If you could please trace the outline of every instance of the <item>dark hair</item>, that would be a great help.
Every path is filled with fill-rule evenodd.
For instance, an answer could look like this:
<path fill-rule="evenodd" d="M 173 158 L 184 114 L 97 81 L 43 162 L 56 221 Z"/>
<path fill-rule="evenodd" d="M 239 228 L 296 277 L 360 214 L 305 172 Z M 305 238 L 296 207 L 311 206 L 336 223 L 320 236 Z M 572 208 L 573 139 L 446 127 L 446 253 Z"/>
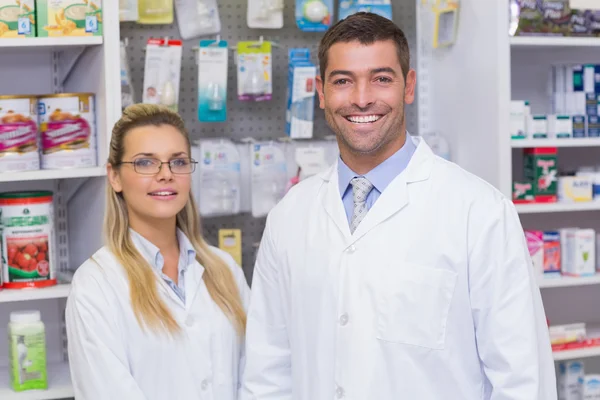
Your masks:
<path fill-rule="evenodd" d="M 403 31 L 390 20 L 377 14 L 365 12 L 359 12 L 349 16 L 333 25 L 325 34 L 321 40 L 318 51 L 321 79 L 325 80 L 325 72 L 328 61 L 328 52 L 331 46 L 340 42 L 344 43 L 356 41 L 364 45 L 370 45 L 378 41 L 392 40 L 396 44 L 398 58 L 402 69 L 402 73 L 405 81 L 410 67 L 410 51 L 406 37 Z"/>

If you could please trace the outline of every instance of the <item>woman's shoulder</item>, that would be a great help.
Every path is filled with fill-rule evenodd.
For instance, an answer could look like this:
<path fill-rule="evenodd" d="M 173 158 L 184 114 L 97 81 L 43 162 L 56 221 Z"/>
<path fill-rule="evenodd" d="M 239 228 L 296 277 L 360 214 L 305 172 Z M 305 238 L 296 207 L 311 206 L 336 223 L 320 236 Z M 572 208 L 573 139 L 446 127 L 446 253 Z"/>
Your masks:
<path fill-rule="evenodd" d="M 235 278 L 236 282 L 240 282 L 242 279 L 244 283 L 246 282 L 244 273 L 241 267 L 229 253 L 217 247 L 213 246 L 209 246 L 209 249 L 215 254 L 221 258 L 228 266 L 232 272 Z"/>
<path fill-rule="evenodd" d="M 122 271 L 116 258 L 107 247 L 103 247 L 95 253 L 78 267 L 74 274 L 72 281 L 72 292 L 82 292 L 105 291 L 107 286 L 113 286 L 115 282 L 121 279 Z"/>

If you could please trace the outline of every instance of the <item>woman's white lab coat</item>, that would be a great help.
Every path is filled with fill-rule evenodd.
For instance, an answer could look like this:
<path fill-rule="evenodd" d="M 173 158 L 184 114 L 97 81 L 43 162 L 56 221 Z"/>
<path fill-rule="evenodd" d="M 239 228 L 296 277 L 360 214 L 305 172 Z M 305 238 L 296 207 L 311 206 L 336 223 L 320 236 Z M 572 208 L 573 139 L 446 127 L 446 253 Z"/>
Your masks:
<path fill-rule="evenodd" d="M 330 399 L 379 400 L 556 400 L 556 391 L 553 361 L 542 303 L 519 219 L 511 202 L 482 180 L 435 156 L 425 143 L 415 138 L 417 149 L 406 170 L 388 186 L 352 235 L 338 188 L 337 166 L 296 186 L 270 214 L 254 271 L 246 341 L 246 367 L 241 400 L 326 400 Z"/>
<path fill-rule="evenodd" d="M 233 400 L 237 398 L 239 371 L 243 356 L 243 339 L 238 338 L 233 326 L 211 298 L 202 278 L 204 269 L 197 261 L 187 269 L 185 278 L 186 306 L 157 274 L 157 286 L 160 294 L 182 329 L 181 336 L 172 339 L 150 332 L 143 332 L 133 312 L 130 300 L 128 280 L 122 267 L 107 248 L 103 248 L 79 268 L 74 277 L 66 311 L 66 318 L 70 367 L 76 400 Z M 245 303 L 250 294 L 241 269 L 226 252 L 213 248 L 231 267 Z"/>

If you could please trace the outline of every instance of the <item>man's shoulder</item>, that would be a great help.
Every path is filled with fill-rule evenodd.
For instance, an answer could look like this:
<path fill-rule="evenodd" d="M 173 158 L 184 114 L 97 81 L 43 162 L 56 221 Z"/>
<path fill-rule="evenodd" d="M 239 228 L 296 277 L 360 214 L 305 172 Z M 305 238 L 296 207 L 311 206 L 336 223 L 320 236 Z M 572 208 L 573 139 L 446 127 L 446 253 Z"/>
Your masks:
<path fill-rule="evenodd" d="M 311 203 L 317 199 L 320 191 L 327 181 L 324 177 L 331 171 L 327 170 L 329 172 L 325 172 L 308 177 L 292 187 L 273 209 L 270 212 L 271 218 L 279 216 L 289 218 L 297 215 L 301 215 L 302 211 L 310 207 Z"/>

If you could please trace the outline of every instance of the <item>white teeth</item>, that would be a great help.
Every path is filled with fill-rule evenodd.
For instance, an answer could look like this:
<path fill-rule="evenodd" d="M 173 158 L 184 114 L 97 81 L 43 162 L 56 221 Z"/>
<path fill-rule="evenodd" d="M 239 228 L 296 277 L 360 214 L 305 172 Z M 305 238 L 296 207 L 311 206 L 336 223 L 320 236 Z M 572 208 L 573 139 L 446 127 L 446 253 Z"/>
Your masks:
<path fill-rule="evenodd" d="M 160 196 L 165 196 L 174 195 L 174 193 L 172 192 L 154 192 L 156 193 L 151 193 L 151 195 Z"/>
<path fill-rule="evenodd" d="M 372 115 L 368 116 L 351 116 L 347 117 L 348 120 L 355 123 L 371 123 L 376 121 L 381 118 L 380 116 L 376 115 Z"/>

